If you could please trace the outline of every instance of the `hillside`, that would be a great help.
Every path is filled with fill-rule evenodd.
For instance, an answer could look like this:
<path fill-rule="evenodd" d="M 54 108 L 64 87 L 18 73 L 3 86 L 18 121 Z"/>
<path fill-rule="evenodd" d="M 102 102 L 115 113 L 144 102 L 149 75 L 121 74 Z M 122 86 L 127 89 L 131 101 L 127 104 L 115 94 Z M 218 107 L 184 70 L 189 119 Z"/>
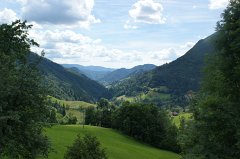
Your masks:
<path fill-rule="evenodd" d="M 124 68 L 118 69 L 107 74 L 102 78 L 99 81 L 105 85 L 111 84 L 111 83 L 122 80 L 122 79 L 127 78 L 131 76 L 136 75 L 140 73 L 141 73 L 152 70 L 152 69 L 156 68 L 156 66 L 151 64 L 144 64 L 146 65 L 141 65 L 133 67 L 134 68 L 128 69 Z"/>
<path fill-rule="evenodd" d="M 67 147 L 71 145 L 74 139 L 76 138 L 77 134 L 83 135 L 89 133 L 97 137 L 100 141 L 102 145 L 106 149 L 109 159 L 180 159 L 180 156 L 174 153 L 158 149 L 152 147 L 136 141 L 131 138 L 124 135 L 114 130 L 110 129 L 90 126 L 86 126 L 85 125 L 83 129 L 82 126 L 73 125 L 71 126 L 53 126 L 52 128 L 48 128 L 46 132 L 47 135 L 50 139 L 53 145 L 53 147 L 56 152 L 52 152 L 49 154 L 49 158 L 54 159 L 58 159 L 63 158 L 65 152 Z"/>
<path fill-rule="evenodd" d="M 215 52 L 214 46 L 216 34 L 213 34 L 205 39 L 201 40 L 191 49 L 184 55 L 171 63 L 160 66 L 146 73 L 143 73 L 121 81 L 114 84 L 111 88 L 112 91 L 115 96 L 120 96 L 124 95 L 131 96 L 135 96 L 143 93 L 147 94 L 154 91 L 158 94 L 170 94 L 174 99 L 170 100 L 178 100 L 184 96 L 187 92 L 192 91 L 199 91 L 200 81 L 202 77 L 202 73 L 204 66 L 204 61 L 206 58 L 206 56 Z M 161 90 L 163 86 L 166 89 Z"/>
<path fill-rule="evenodd" d="M 77 72 L 85 75 L 91 79 L 98 81 L 98 80 L 102 78 L 107 74 L 115 70 L 116 69 L 102 67 L 100 66 L 84 66 L 76 64 L 62 64 L 63 67 L 70 69 L 75 69 L 75 71 L 79 71 Z"/>
<path fill-rule="evenodd" d="M 80 100 L 84 101 L 93 102 L 97 100 L 102 97 L 108 98 L 110 95 L 108 91 L 105 87 L 83 75 L 79 74 L 76 74 L 65 69 L 64 67 L 45 58 L 42 58 L 41 62 L 39 63 L 38 67 L 40 71 L 44 76 L 46 84 L 47 84 L 50 89 L 49 95 L 53 96 L 60 99 L 69 100 Z M 30 61 L 37 61 L 40 57 L 36 54 L 31 53 L 29 57 Z"/>

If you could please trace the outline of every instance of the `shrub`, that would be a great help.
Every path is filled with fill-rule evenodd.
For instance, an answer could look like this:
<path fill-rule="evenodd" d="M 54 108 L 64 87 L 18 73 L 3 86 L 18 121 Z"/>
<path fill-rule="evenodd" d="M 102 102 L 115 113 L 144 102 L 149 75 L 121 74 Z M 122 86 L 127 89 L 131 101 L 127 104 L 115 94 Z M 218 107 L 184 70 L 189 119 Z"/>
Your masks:
<path fill-rule="evenodd" d="M 68 147 L 67 151 L 64 157 L 64 159 L 107 159 L 107 156 L 105 150 L 102 148 L 100 143 L 95 136 L 89 135 L 84 136 L 86 137 L 81 138 L 79 134 L 74 142 L 72 146 Z"/>

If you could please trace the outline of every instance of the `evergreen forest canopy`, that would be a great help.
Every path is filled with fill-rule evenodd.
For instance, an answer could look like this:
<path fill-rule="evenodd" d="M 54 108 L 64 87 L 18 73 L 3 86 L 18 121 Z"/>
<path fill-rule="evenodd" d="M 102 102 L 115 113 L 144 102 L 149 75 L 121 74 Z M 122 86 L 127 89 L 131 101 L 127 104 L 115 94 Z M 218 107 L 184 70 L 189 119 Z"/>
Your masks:
<path fill-rule="evenodd" d="M 21 159 L 27 158 L 32 159 L 39 157 L 47 157 L 51 149 L 51 143 L 44 132 L 44 128 L 53 124 L 83 124 L 113 129 L 133 138 L 137 141 L 145 143 L 157 148 L 172 151 L 180 154 L 183 159 L 238 159 L 240 155 L 240 115 L 240 44 L 240 0 L 230 0 L 229 4 L 222 15 L 222 19 L 217 24 L 216 33 L 203 40 L 199 41 L 189 52 L 175 61 L 146 71 L 141 71 L 113 81 L 110 75 L 110 90 L 75 69 L 67 69 L 44 58 L 44 51 L 40 57 L 29 50 L 33 46 L 40 46 L 33 39 L 28 38 L 28 31 L 32 26 L 18 20 L 10 24 L 0 24 L 0 126 L 0 158 Z M 64 158 L 83 158 L 90 159 L 97 158 L 108 158 L 105 149 L 101 147 L 101 140 L 88 135 L 82 138 L 79 136 L 67 150 Z M 182 113 L 190 113 L 190 119 L 181 118 L 179 127 L 172 120 L 175 112 L 167 107 L 159 107 L 163 105 L 176 105 L 188 107 Z M 69 100 L 81 100 L 93 103 L 88 106 L 64 105 L 64 103 L 74 103 Z M 190 91 L 194 91 L 188 103 L 181 99 Z M 135 97 L 140 100 L 119 101 L 119 96 L 123 98 Z M 53 97 L 64 99 L 70 101 L 59 100 Z"/>

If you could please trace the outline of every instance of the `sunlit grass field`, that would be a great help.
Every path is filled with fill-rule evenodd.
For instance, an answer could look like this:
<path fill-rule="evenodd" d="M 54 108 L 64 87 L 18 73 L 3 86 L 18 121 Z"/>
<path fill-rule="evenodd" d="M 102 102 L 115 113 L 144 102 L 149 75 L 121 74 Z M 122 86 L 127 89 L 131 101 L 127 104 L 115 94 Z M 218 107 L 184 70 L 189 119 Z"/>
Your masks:
<path fill-rule="evenodd" d="M 89 126 L 84 126 L 84 128 L 79 125 L 68 125 L 62 126 L 54 126 L 51 128 L 47 128 L 46 131 L 47 136 L 50 138 L 53 147 L 56 152 L 51 152 L 49 156 L 50 159 L 62 159 L 66 150 L 67 146 L 71 145 L 78 134 L 83 135 L 89 133 L 97 137 L 101 143 L 104 148 L 105 148 L 108 155 L 109 159 L 180 159 L 180 156 L 174 153 L 158 149 L 142 143 L 138 142 L 133 139 L 118 132 L 114 130 L 105 128 Z"/>
<path fill-rule="evenodd" d="M 190 120 L 192 116 L 192 113 L 182 113 L 177 116 L 173 117 L 173 124 L 174 122 L 176 126 L 179 127 L 180 127 L 180 122 L 183 117 L 185 120 Z"/>

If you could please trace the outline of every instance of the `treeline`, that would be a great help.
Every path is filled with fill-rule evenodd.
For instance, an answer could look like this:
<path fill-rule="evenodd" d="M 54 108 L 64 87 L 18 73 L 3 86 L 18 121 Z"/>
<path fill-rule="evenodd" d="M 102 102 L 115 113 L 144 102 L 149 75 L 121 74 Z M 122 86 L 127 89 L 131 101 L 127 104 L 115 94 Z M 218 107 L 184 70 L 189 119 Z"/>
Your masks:
<path fill-rule="evenodd" d="M 112 96 L 111 95 L 105 87 L 83 75 L 79 73 L 74 73 L 64 68 L 60 65 L 49 60 L 43 57 L 37 66 L 37 67 L 44 78 L 43 83 L 44 81 L 44 85 L 48 85 L 49 90 L 47 94 L 55 97 L 59 99 L 70 100 L 79 100 L 89 102 L 95 102 L 101 98 L 102 97 L 106 98 L 110 98 Z M 39 57 L 37 54 L 31 53 L 29 54 L 28 55 L 28 61 L 33 62 L 38 61 Z"/>
<path fill-rule="evenodd" d="M 96 108 L 87 108 L 86 113 L 85 120 L 86 124 L 91 125 L 100 126 L 108 128 L 113 128 L 119 130 L 123 133 L 132 137 L 138 140 L 149 144 L 162 149 L 170 150 L 176 152 L 180 151 L 179 147 L 177 143 L 177 138 L 178 130 L 175 125 L 173 125 L 168 114 L 165 110 L 161 110 L 160 108 L 153 105 L 137 103 L 124 102 L 121 106 L 117 107 L 111 104 L 105 99 L 101 99 L 98 103 Z"/>

